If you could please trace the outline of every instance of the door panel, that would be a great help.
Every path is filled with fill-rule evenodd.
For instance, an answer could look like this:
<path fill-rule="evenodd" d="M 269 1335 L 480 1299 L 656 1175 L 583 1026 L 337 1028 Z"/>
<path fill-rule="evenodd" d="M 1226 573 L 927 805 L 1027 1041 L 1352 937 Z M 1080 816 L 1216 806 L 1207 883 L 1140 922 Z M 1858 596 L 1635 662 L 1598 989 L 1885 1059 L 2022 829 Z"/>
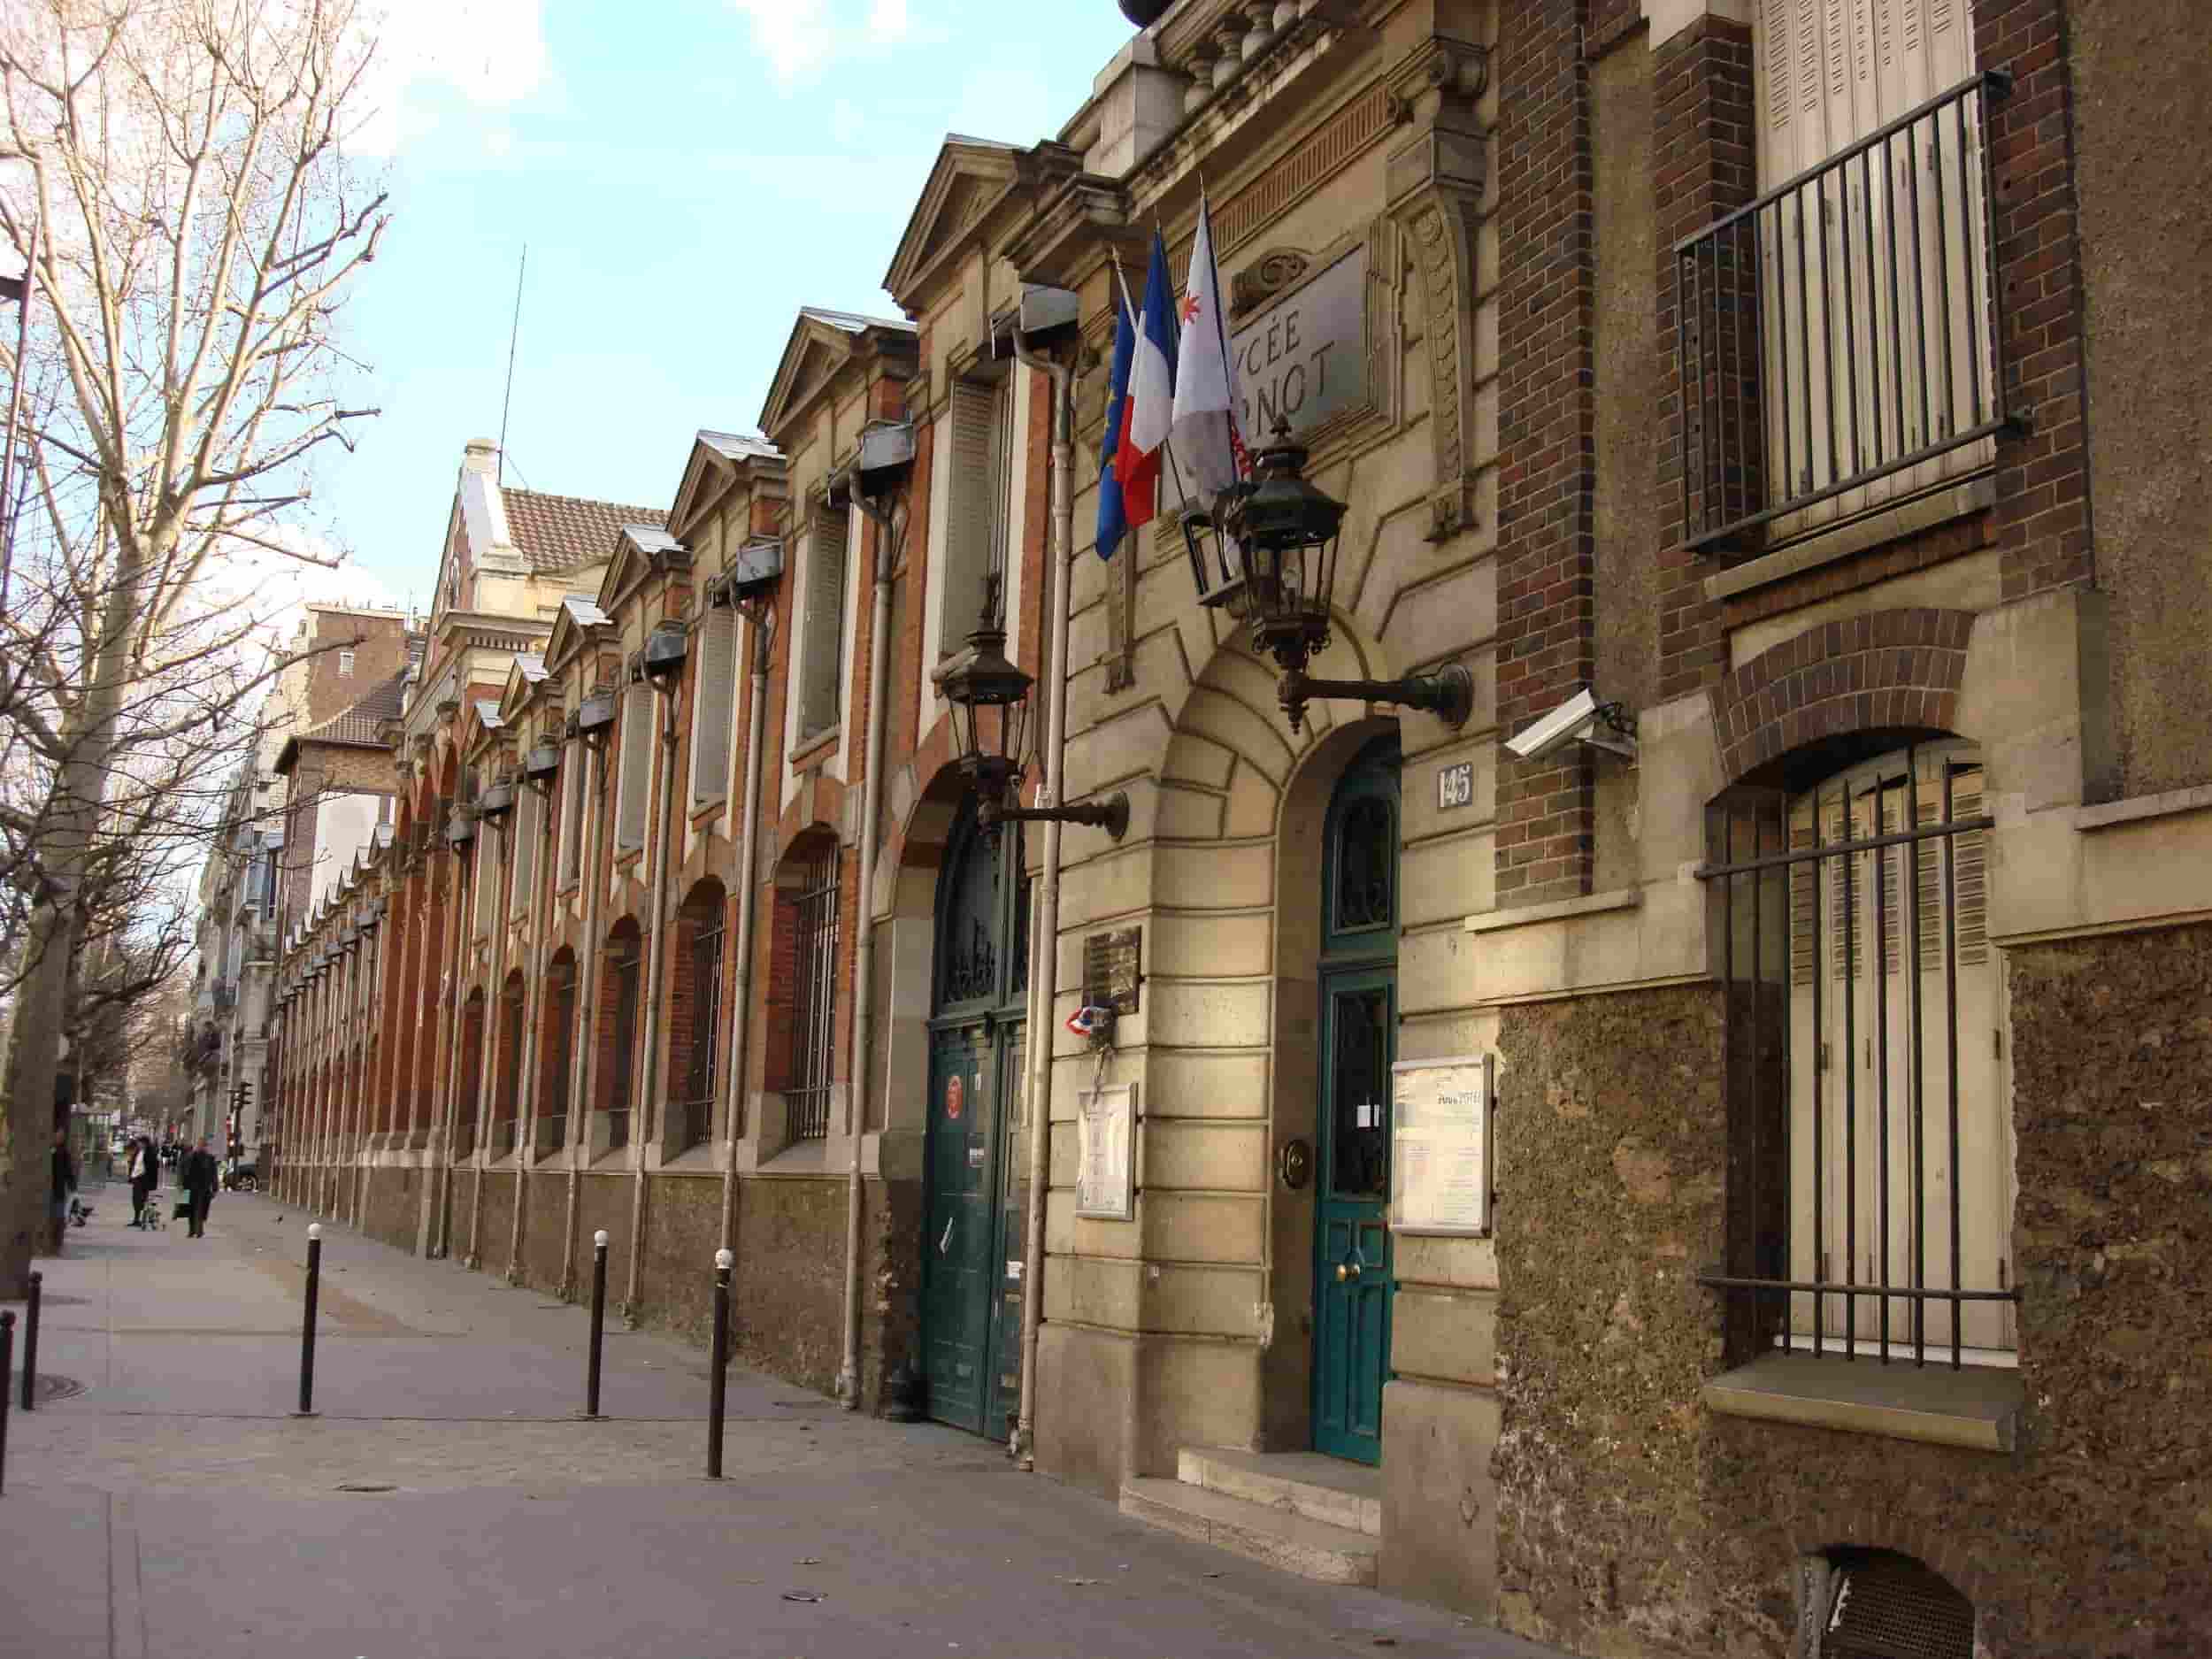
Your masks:
<path fill-rule="evenodd" d="M 1382 1386 L 1387 1374 L 1393 1263 L 1386 1217 L 1389 1181 L 1389 1093 L 1395 1028 L 1394 967 L 1371 967 L 1324 973 L 1317 1189 L 1313 1440 L 1317 1451 L 1371 1463 L 1380 1461 Z"/>
<path fill-rule="evenodd" d="M 923 1242 L 923 1364 L 930 1416 L 972 1432 L 983 1432 L 990 1376 L 990 1305 L 995 1224 L 992 1155 L 996 1117 L 986 1082 L 989 1041 L 981 1024 L 938 1031 L 933 1037 L 927 1164 L 928 1187 L 927 1224 Z"/>

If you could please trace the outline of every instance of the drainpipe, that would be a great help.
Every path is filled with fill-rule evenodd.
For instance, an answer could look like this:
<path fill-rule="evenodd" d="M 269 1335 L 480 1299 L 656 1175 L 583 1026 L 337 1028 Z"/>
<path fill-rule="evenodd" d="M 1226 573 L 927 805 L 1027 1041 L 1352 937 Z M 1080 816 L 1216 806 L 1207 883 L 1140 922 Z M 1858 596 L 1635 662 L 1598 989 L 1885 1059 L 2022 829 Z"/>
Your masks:
<path fill-rule="evenodd" d="M 858 927 L 853 994 L 853 1038 L 849 1067 L 849 1115 L 852 1144 L 848 1180 L 847 1257 L 844 1289 L 842 1360 L 838 1382 L 839 1395 L 848 1409 L 859 1409 L 862 1393 L 859 1372 L 862 1220 L 862 1145 L 872 1025 L 873 893 L 882 795 L 882 758 L 885 739 L 892 573 L 895 551 L 890 515 L 868 504 L 854 481 L 850 498 L 877 527 L 877 557 L 871 629 L 868 718 L 856 918 Z"/>
<path fill-rule="evenodd" d="M 632 1109 L 633 1211 L 623 1315 L 628 1327 L 636 1329 L 641 1307 L 643 1243 L 649 1194 L 646 1170 L 647 1138 L 637 1132 L 641 1123 L 649 1122 L 657 1132 L 661 1127 L 654 1100 L 659 1086 L 660 1042 L 651 1031 L 660 1003 L 672 826 L 679 810 L 675 807 L 677 740 L 676 678 L 664 684 L 648 678 L 657 695 L 664 700 L 659 821 L 657 826 L 651 903 L 653 921 L 638 1016 L 649 1033 L 643 1052 L 641 1086 Z"/>
<path fill-rule="evenodd" d="M 1033 1468 L 1037 1351 L 1042 1318 L 1044 1246 L 1049 1171 L 1049 1116 L 1063 825 L 1047 822 L 1044 864 L 1033 924 L 1025 1080 L 1028 1165 L 1024 1242 L 1022 1357 L 1018 1417 L 1010 1451 L 1024 1469 Z M 1068 365 L 1039 357 L 1025 346 L 1018 329 L 1012 335 L 1018 362 L 1049 376 L 1053 402 L 1051 504 L 1053 587 L 1048 620 L 1050 646 L 1044 803 L 1056 807 L 1063 802 L 1073 534 L 1072 375 Z"/>
<path fill-rule="evenodd" d="M 599 966 L 603 947 L 599 938 L 600 906 L 605 882 L 598 860 L 603 849 L 605 771 L 603 747 L 580 736 L 587 770 L 578 811 L 584 815 L 585 842 L 579 848 L 578 877 L 585 894 L 583 945 L 576 964 L 575 1018 L 572 1020 L 567 1139 L 568 1177 L 562 1294 L 565 1301 L 577 1294 L 576 1251 L 581 1177 L 590 1155 L 594 1042 L 585 1034 L 595 1032 Z M 587 798 L 599 810 L 584 814 Z"/>
<path fill-rule="evenodd" d="M 757 882 L 757 832 L 764 762 L 764 721 L 772 614 L 765 607 L 755 613 L 740 611 L 749 623 L 750 687 L 746 775 L 741 834 L 736 856 L 738 909 L 732 1006 L 733 1011 L 726 1113 L 727 1145 L 722 1189 L 719 1237 L 721 1248 L 733 1250 L 739 1129 L 749 1057 L 750 971 Z"/>

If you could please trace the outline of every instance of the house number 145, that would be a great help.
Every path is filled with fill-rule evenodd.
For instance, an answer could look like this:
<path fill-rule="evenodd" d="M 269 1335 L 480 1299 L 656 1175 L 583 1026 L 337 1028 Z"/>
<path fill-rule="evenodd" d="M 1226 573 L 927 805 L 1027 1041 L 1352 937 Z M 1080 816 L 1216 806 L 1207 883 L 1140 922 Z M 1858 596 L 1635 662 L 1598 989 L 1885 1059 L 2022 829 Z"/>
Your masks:
<path fill-rule="evenodd" d="M 1472 803 L 1472 762 L 1463 761 L 1440 768 L 1437 774 L 1438 807 L 1440 810 L 1465 807 Z"/>

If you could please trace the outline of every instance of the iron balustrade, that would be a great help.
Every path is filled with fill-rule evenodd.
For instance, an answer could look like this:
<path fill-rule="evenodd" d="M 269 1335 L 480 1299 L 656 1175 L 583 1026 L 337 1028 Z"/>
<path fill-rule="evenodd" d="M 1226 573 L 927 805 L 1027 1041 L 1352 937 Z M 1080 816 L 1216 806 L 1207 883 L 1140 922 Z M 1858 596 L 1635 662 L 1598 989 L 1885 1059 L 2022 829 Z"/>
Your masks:
<path fill-rule="evenodd" d="M 833 1069 L 835 992 L 840 927 L 838 854 L 833 847 L 807 868 L 795 907 L 797 949 L 792 1086 L 787 1094 L 792 1136 L 800 1140 L 824 1140 L 828 1133 Z"/>
<path fill-rule="evenodd" d="M 1937 755 L 1941 787 L 1924 776 L 1924 751 L 1905 750 L 1902 770 L 1878 764 L 1863 789 L 1848 775 L 1803 797 L 1747 789 L 1715 809 L 1710 859 L 1696 874 L 1717 887 L 1716 915 L 1723 934 L 1729 1151 L 1724 1260 L 1698 1278 L 1727 1298 L 1729 1348 L 1738 1360 L 1775 1346 L 1855 1356 L 1909 1348 L 1916 1366 L 1928 1361 L 1930 1304 L 1947 1307 L 1948 1340 L 1932 1342 L 1958 1369 L 1970 1348 L 2009 1346 L 1969 1341 L 1969 1308 L 2019 1301 L 2001 1250 L 2010 1212 L 2001 1172 L 2000 1079 L 1962 1079 L 1962 1043 L 1978 1043 L 1973 1014 L 1994 1010 L 1993 997 L 1962 998 L 1962 972 L 1985 987 L 1993 969 L 1985 922 L 1986 862 L 1980 768 Z M 1962 1194 L 1980 1187 L 1970 1252 Z M 1970 1282 L 1981 1265 L 1993 1266 L 1994 1284 Z"/>
<path fill-rule="evenodd" d="M 1985 117 L 1990 102 L 2009 93 L 2010 75 L 1988 70 L 1936 96 L 1677 246 L 1675 309 L 1685 414 L 1684 519 L 1688 549 L 1717 553 L 1824 526 L 1935 488 L 1978 459 L 1955 454 L 2008 427 L 1994 264 L 1993 182 Z"/>

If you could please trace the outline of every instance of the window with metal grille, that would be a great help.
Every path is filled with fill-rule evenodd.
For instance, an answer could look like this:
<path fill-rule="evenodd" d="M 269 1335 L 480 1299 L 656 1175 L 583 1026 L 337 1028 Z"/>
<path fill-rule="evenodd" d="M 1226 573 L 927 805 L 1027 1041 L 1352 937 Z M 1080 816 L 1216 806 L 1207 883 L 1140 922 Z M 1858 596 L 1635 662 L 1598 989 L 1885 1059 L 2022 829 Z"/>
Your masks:
<path fill-rule="evenodd" d="M 1971 1659 L 1975 1652 L 1975 1617 L 1972 1603 L 1947 1579 L 1911 1556 L 1879 1548 L 1845 1548 L 1816 1559 L 1807 1641 L 1799 1644 L 1809 1659 Z"/>
<path fill-rule="evenodd" d="M 501 1033 L 496 1084 L 497 1115 L 493 1133 L 492 1151 L 495 1157 L 504 1156 L 516 1148 L 521 1087 L 525 1010 L 524 980 L 518 971 L 510 974 L 501 997 Z"/>
<path fill-rule="evenodd" d="M 1997 962 L 1986 937 L 1986 817 L 1982 765 L 1970 746 L 1947 741 L 1915 746 L 1842 771 L 1799 793 L 1739 788 L 1713 809 L 1709 864 L 1724 945 L 1730 1149 L 1726 1259 L 1702 1280 L 1728 1293 L 1730 1348 L 1740 1360 L 1770 1347 L 1958 1363 L 2013 1363 L 2016 1292 L 2008 1259 L 2014 1179 Z"/>
<path fill-rule="evenodd" d="M 689 1023 L 684 1099 L 680 1109 L 683 1148 L 706 1144 L 711 1138 L 718 1077 L 718 1054 L 725 933 L 723 898 L 718 884 L 694 902 L 697 908 L 689 924 Z"/>
<path fill-rule="evenodd" d="M 1754 18 L 1759 199 L 1678 246 L 1678 336 L 1686 396 L 1685 503 L 1690 546 L 1721 550 L 1784 540 L 1920 494 L 1992 464 L 1993 435 L 2006 425 L 1991 225 L 1993 201 L 1986 112 L 2011 84 L 2003 73 L 1974 73 L 1971 19 L 1965 0 L 1887 0 L 1880 6 L 1814 5 L 1809 0 L 1760 0 Z"/>
<path fill-rule="evenodd" d="M 836 977 L 840 925 L 838 849 L 831 845 L 806 865 L 793 910 L 796 927 L 794 996 L 795 1043 L 792 1057 L 792 1086 L 787 1093 L 794 1139 L 823 1139 L 828 1134 L 833 1068 Z"/>
<path fill-rule="evenodd" d="M 803 561 L 803 610 L 797 643 L 800 658 L 795 670 L 799 687 L 794 740 L 803 744 L 837 727 L 842 714 L 844 677 L 844 617 L 849 530 L 848 515 L 817 501 L 808 514 L 808 543 Z"/>
<path fill-rule="evenodd" d="M 577 965 L 573 953 L 565 949 L 553 962 L 549 972 L 546 1019 L 541 1038 L 538 1143 L 550 1152 L 565 1147 L 577 990 Z"/>
<path fill-rule="evenodd" d="M 464 1159 L 472 1154 L 475 1147 L 477 1118 L 480 1102 L 480 1082 L 486 1018 L 486 998 L 481 987 L 472 991 L 464 1007 L 460 1063 L 460 1082 L 453 1120 L 454 1155 Z"/>
<path fill-rule="evenodd" d="M 626 1147 L 630 1139 L 633 1077 L 639 1007 L 641 961 L 639 935 L 634 925 L 619 929 L 610 942 L 607 995 L 610 1023 L 606 1036 L 606 1074 L 603 1097 L 606 1102 L 610 1148 Z"/>

